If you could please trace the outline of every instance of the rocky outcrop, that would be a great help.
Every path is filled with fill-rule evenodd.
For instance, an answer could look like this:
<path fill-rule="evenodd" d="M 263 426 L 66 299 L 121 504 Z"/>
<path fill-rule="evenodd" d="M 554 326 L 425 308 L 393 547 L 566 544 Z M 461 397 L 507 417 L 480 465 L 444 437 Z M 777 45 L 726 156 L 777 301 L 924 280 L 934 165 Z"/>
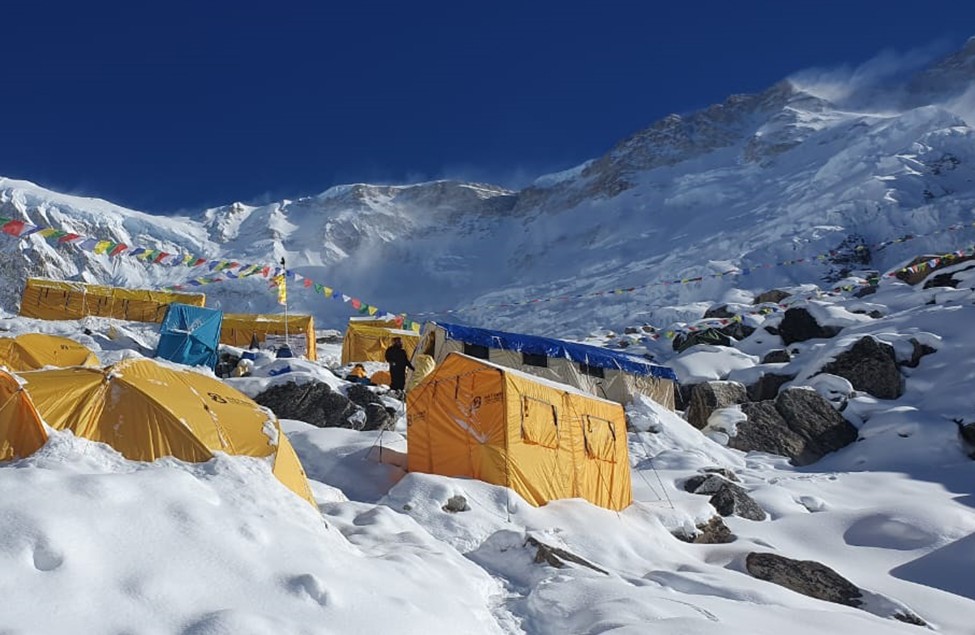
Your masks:
<path fill-rule="evenodd" d="M 588 568 L 600 573 L 608 575 L 608 572 L 585 559 L 570 552 L 562 548 L 543 543 L 533 536 L 526 536 L 525 545 L 537 548 L 536 554 L 533 561 L 537 564 L 544 563 L 556 568 L 564 568 L 569 562 L 578 565 Z"/>
<path fill-rule="evenodd" d="M 814 462 L 826 454 L 846 446 L 857 438 L 857 430 L 821 396 L 814 390 L 799 388 L 783 390 L 774 401 L 746 402 L 740 407 L 749 420 L 737 424 L 737 435 L 730 439 L 729 446 L 744 451 L 763 451 L 788 457 L 796 465 L 807 465 Z"/>
<path fill-rule="evenodd" d="M 846 378 L 856 390 L 864 391 L 875 397 L 882 399 L 897 399 L 903 394 L 904 382 L 897 366 L 894 349 L 889 345 L 878 341 L 872 337 L 864 337 L 859 340 L 848 350 L 838 355 L 835 360 L 822 368 L 823 372 Z"/>
<path fill-rule="evenodd" d="M 685 542 L 697 544 L 724 544 L 732 542 L 737 538 L 735 536 L 723 521 L 722 516 L 712 516 L 706 523 L 698 524 L 693 532 L 678 531 L 673 534 L 676 538 Z"/>
<path fill-rule="evenodd" d="M 961 419 L 953 419 L 957 425 L 960 439 L 963 448 L 970 458 L 975 459 L 975 423 L 966 423 Z"/>
<path fill-rule="evenodd" d="M 749 400 L 754 401 L 758 401 L 773 400 L 778 394 L 780 388 L 785 384 L 795 378 L 795 375 L 783 375 L 771 373 L 765 373 L 756 382 L 747 386 L 746 391 Z"/>
<path fill-rule="evenodd" d="M 689 402 L 686 412 L 686 417 L 689 423 L 699 429 L 703 429 L 707 424 L 708 419 L 714 410 L 746 402 L 747 398 L 744 386 L 738 382 L 720 381 L 699 383 L 691 388 Z"/>
<path fill-rule="evenodd" d="M 756 501 L 749 496 L 741 486 L 725 481 L 711 497 L 709 502 L 721 516 L 729 516 L 733 515 L 756 521 L 766 520 L 766 513 Z"/>
<path fill-rule="evenodd" d="M 899 361 L 899 365 L 911 368 L 916 368 L 919 364 L 922 357 L 936 352 L 937 350 L 912 338 L 911 341 L 913 348 L 911 358 Z"/>
<path fill-rule="evenodd" d="M 760 294 L 754 298 L 753 303 L 755 305 L 766 303 L 778 303 L 791 295 L 791 294 L 783 290 L 773 289 L 774 290 L 767 291 Z"/>
<path fill-rule="evenodd" d="M 762 364 L 781 363 L 787 363 L 791 361 L 791 357 L 787 350 L 783 349 L 774 349 L 767 352 L 761 361 Z"/>
<path fill-rule="evenodd" d="M 303 383 L 289 382 L 272 386 L 255 397 L 256 402 L 271 409 L 277 417 L 300 420 L 319 427 L 337 427 L 363 430 L 367 419 L 361 409 L 344 396 L 332 390 L 328 384 L 317 382 Z"/>
<path fill-rule="evenodd" d="M 863 603 L 861 590 L 854 584 L 827 566 L 814 561 L 801 561 L 770 553 L 751 552 L 746 558 L 746 568 L 749 574 L 758 579 L 771 582 L 807 596 L 848 606 L 857 607 Z"/>
<path fill-rule="evenodd" d="M 759 521 L 766 519 L 766 512 L 748 494 L 742 486 L 729 480 L 718 473 L 714 472 L 692 476 L 683 483 L 685 491 L 701 495 L 711 495 L 709 502 L 722 516 L 736 515 L 747 519 Z"/>
<path fill-rule="evenodd" d="M 786 312 L 778 328 L 778 334 L 786 345 L 813 339 L 834 337 L 841 329 L 837 327 L 819 325 L 815 318 L 804 308 L 790 308 Z"/>
<path fill-rule="evenodd" d="M 349 399 L 364 410 L 366 415 L 366 423 L 362 429 L 370 430 L 388 429 L 395 421 L 395 411 L 385 406 L 379 396 L 367 387 L 358 384 L 348 386 L 347 395 Z"/>

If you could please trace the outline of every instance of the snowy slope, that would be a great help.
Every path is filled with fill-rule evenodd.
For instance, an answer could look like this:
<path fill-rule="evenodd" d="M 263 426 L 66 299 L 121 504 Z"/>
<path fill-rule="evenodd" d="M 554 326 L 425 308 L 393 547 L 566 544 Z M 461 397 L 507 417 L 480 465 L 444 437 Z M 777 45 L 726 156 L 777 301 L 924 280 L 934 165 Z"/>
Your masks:
<path fill-rule="evenodd" d="M 572 499 L 534 508 L 504 488 L 475 481 L 404 472 L 408 433 L 400 404 L 396 430 L 383 433 L 317 428 L 295 420 L 282 424 L 308 472 L 321 516 L 275 481 L 267 464 L 255 459 L 221 456 L 199 466 L 169 459 L 148 464 L 126 461 L 106 447 L 57 433 L 37 455 L 0 466 L 0 590 L 10 605 L 0 622 L 11 633 L 88 632 L 265 634 L 378 632 L 551 634 L 605 632 L 814 634 L 828 632 L 917 633 L 921 627 L 897 621 L 895 615 L 920 617 L 931 631 L 951 635 L 970 634 L 975 598 L 970 579 L 975 560 L 974 461 L 967 456 L 953 419 L 972 420 L 969 384 L 975 375 L 975 359 L 970 355 L 975 277 L 962 273 L 959 288 L 922 288 L 887 279 L 866 302 L 845 293 L 799 303 L 828 321 L 846 326 L 841 336 L 793 344 L 793 385 L 816 385 L 815 371 L 864 334 L 891 343 L 901 355 L 912 337 L 935 350 L 906 372 L 906 392 L 897 400 L 882 400 L 851 390 L 845 416 L 857 427 L 860 440 L 806 467 L 792 467 L 783 457 L 730 450 L 709 439 L 678 416 L 644 400 L 627 406 L 635 503 L 618 514 Z M 683 482 L 704 468 L 730 468 L 769 516 L 762 521 L 725 517 L 736 540 L 725 544 L 689 544 L 674 538 L 715 515 L 707 497 L 685 492 Z M 744 559 L 753 551 L 825 563 L 863 589 L 860 608 L 819 601 L 747 575 Z M 131 341 L 153 345 L 153 326 L 92 319 L 79 323 L 6 318 L 0 328 L 10 334 L 40 330 L 73 336 L 96 350 L 104 363 L 133 354 Z M 738 348 L 696 347 L 670 359 L 683 380 L 708 369 L 724 379 L 756 370 L 757 359 L 783 342 L 767 334 L 740 342 Z M 534 540 L 582 559 L 559 567 L 544 563 Z M 245 380 L 251 393 L 280 380 L 259 372 Z M 470 509 L 451 513 L 443 505 L 460 494 Z M 696 361 L 702 349 L 712 355 L 704 368 Z M 341 392 L 347 384 L 332 376 L 327 382 Z M 774 326 L 782 315 L 769 313 L 762 323 Z M 867 305 L 881 318 L 856 314 Z"/>

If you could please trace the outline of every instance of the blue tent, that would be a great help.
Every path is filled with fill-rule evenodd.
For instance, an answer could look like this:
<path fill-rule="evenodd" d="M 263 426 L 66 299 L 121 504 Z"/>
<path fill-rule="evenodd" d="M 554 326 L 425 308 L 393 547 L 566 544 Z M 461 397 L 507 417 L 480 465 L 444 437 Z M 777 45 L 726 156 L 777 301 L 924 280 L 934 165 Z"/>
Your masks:
<path fill-rule="evenodd" d="M 156 352 L 156 357 L 191 366 L 206 366 L 212 369 L 216 367 L 223 312 L 218 310 L 175 303 L 170 305 L 160 327 L 160 337 Z"/>
<path fill-rule="evenodd" d="M 556 358 L 565 358 L 594 367 L 617 369 L 638 375 L 649 376 L 676 381 L 677 377 L 672 369 L 650 363 L 645 359 L 595 346 L 551 338 L 521 334 L 436 322 L 435 324 L 444 330 L 448 338 L 489 348 L 507 350 Z"/>

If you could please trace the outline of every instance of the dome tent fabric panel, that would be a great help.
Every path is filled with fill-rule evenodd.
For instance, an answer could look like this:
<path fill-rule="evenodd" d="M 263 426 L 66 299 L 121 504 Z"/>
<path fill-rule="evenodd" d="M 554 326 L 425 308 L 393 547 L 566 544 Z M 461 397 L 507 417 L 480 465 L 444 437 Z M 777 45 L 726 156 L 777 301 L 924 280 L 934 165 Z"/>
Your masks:
<path fill-rule="evenodd" d="M 23 292 L 19 312 L 20 316 L 49 320 L 67 320 L 78 319 L 88 316 L 106 317 L 133 321 L 160 322 L 163 318 L 168 305 L 175 302 L 201 307 L 205 305 L 205 294 L 200 294 L 128 289 L 76 282 L 60 281 L 38 278 L 28 278 Z"/>
<path fill-rule="evenodd" d="M 408 356 L 411 356 L 419 340 L 419 335 L 414 331 L 375 325 L 376 320 L 367 321 L 350 320 L 347 327 L 343 341 L 341 363 L 373 361 L 384 362 L 386 349 L 391 345 L 394 337 L 400 337 Z"/>
<path fill-rule="evenodd" d="M 212 369 L 216 366 L 223 313 L 218 310 L 174 303 L 170 305 L 160 327 L 160 337 L 156 352 L 156 357 L 191 366 L 205 366 Z"/>
<path fill-rule="evenodd" d="M 220 343 L 247 349 L 254 337 L 262 345 L 271 340 L 279 340 L 283 345 L 285 334 L 287 333 L 292 351 L 297 355 L 303 355 L 313 361 L 317 359 L 316 338 L 314 321 L 311 315 L 289 314 L 286 319 L 283 314 L 244 314 L 224 313 L 220 334 Z"/>
<path fill-rule="evenodd" d="M 273 415 L 246 396 L 216 379 L 197 372 L 180 370 L 149 359 L 129 359 L 103 369 L 77 368 L 23 372 L 27 391 L 45 422 L 53 428 L 71 430 L 75 435 L 108 444 L 129 460 L 152 461 L 164 456 L 197 462 L 209 460 L 215 452 L 256 457 L 284 458 L 281 464 L 274 463 L 272 470 L 279 479 L 314 506 L 300 462 L 281 447 L 288 442 Z"/>
<path fill-rule="evenodd" d="M 95 353 L 83 345 L 65 337 L 36 333 L 29 333 L 10 338 L 0 338 L 0 366 L 16 372 L 34 370 L 50 366 L 57 367 L 80 366 L 99 366 L 99 361 Z"/>
<path fill-rule="evenodd" d="M 594 397 L 573 388 L 457 353 L 452 353 L 407 395 L 408 469 L 452 476 L 466 476 L 509 487 L 535 506 L 554 499 L 580 497 L 600 506 L 617 510 L 625 508 L 632 500 L 625 418 L 621 405 Z M 597 425 L 589 431 L 585 428 L 590 419 Z M 587 449 L 587 443 L 598 448 L 598 453 Z"/>
<path fill-rule="evenodd" d="M 29 456 L 42 447 L 47 439 L 47 432 L 34 406 L 16 378 L 8 373 L 0 370 L 0 462 Z"/>

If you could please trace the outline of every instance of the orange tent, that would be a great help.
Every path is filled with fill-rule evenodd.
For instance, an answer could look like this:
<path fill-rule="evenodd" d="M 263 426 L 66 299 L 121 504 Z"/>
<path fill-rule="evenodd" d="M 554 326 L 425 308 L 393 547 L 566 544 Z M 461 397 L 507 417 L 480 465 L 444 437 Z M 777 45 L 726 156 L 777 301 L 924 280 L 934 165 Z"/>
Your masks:
<path fill-rule="evenodd" d="M 0 371 L 0 461 L 26 457 L 41 448 L 47 440 L 47 434 L 44 426 L 28 395 L 22 388 L 16 377 L 4 371 Z"/>
<path fill-rule="evenodd" d="M 199 373 L 177 369 L 149 359 L 126 359 L 106 368 L 77 367 L 26 372 L 21 375 L 31 399 L 46 423 L 54 429 L 71 431 L 77 436 L 108 444 L 129 460 L 152 461 L 166 455 L 193 462 L 208 461 L 216 450 L 227 454 L 270 458 L 273 473 L 281 482 L 312 505 L 316 504 L 300 462 L 274 415 L 243 394 L 216 379 Z"/>

